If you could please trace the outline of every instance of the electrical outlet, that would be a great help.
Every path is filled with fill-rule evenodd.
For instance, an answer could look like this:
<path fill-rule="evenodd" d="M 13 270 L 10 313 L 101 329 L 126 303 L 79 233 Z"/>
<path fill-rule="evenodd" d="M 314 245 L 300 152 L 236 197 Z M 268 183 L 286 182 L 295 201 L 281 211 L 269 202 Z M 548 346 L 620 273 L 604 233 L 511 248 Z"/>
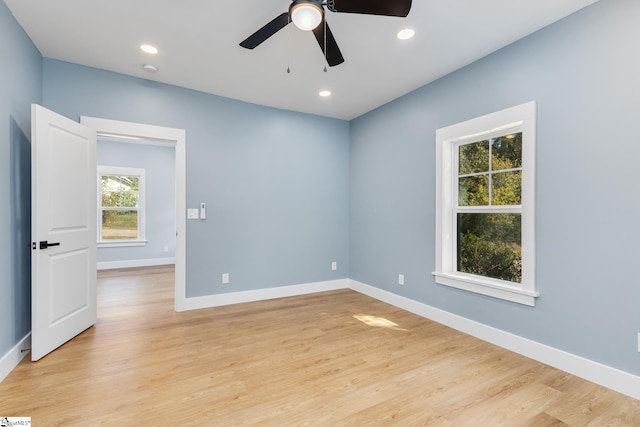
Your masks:
<path fill-rule="evenodd" d="M 164 246 L 163 248 L 163 252 L 166 253 L 168 253 L 169 249 L 169 248 L 168 246 Z"/>
<path fill-rule="evenodd" d="M 229 278 L 229 273 L 223 273 L 222 276 L 222 284 L 228 284 L 230 279 Z"/>
<path fill-rule="evenodd" d="M 400 285 L 404 285 L 404 274 L 399 274 L 398 277 L 398 284 Z"/>
<path fill-rule="evenodd" d="M 336 271 L 337 269 L 337 261 L 336 263 L 335 261 L 331 263 L 331 269 L 332 271 Z"/>
<path fill-rule="evenodd" d="M 638 333 L 638 351 L 640 354 L 640 333 Z"/>

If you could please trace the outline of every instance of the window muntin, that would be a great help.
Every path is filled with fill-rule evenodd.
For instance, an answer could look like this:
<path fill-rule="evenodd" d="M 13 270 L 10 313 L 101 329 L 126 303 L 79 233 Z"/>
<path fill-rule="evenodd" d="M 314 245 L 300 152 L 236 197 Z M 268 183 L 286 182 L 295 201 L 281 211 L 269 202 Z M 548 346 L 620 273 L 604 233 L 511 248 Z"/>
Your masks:
<path fill-rule="evenodd" d="M 536 105 L 532 102 L 443 128 L 436 131 L 437 170 L 436 179 L 436 269 L 433 274 L 437 283 L 533 306 L 538 295 L 535 287 L 535 235 L 534 220 L 535 127 Z"/>
<path fill-rule="evenodd" d="M 98 243 L 109 244 L 124 244 L 134 242 L 144 242 L 144 169 L 123 168 L 100 166 L 98 180 L 99 189 L 98 214 Z"/>

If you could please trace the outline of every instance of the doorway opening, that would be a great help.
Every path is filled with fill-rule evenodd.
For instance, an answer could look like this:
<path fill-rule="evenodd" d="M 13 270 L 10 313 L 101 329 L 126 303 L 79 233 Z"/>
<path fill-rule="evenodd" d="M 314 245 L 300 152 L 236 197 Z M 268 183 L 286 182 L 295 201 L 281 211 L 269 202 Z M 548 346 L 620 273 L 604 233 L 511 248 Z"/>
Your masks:
<path fill-rule="evenodd" d="M 186 201 L 186 130 L 158 126 L 81 116 L 80 123 L 96 131 L 99 139 L 114 139 L 122 142 L 170 147 L 175 150 L 175 263 L 174 307 L 176 311 L 183 311 L 185 306 L 186 290 Z"/>

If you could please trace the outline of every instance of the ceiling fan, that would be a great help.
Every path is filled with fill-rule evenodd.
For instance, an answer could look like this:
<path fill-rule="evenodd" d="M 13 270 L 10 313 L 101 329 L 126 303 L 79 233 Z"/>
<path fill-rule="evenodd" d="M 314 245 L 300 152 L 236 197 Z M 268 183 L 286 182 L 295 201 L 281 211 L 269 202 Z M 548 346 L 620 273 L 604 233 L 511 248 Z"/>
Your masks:
<path fill-rule="evenodd" d="M 325 0 L 293 0 L 288 11 L 278 16 L 240 43 L 240 46 L 249 49 L 253 49 L 272 36 L 291 22 L 299 28 L 305 31 L 312 31 L 330 67 L 342 64 L 344 60 L 336 41 L 324 18 L 324 7 L 332 12 L 404 17 L 408 16 L 413 0 Z"/>

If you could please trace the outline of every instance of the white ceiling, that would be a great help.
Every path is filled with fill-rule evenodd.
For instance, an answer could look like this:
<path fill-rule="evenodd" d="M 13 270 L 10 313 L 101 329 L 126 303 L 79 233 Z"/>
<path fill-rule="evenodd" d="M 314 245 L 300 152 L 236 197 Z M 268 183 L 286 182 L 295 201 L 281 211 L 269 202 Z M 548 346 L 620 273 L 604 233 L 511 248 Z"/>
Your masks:
<path fill-rule="evenodd" d="M 408 18 L 401 18 L 326 12 L 327 19 L 346 62 L 323 72 L 324 58 L 312 33 L 300 31 L 291 24 L 253 50 L 244 49 L 237 44 L 289 7 L 290 0 L 54 0 L 4 0 L 43 56 L 170 84 L 262 105 L 348 120 L 354 118 L 470 63 L 597 1 L 591 0 L 414 0 Z M 409 41 L 399 41 L 394 35 L 405 26 L 415 29 L 417 35 Z M 139 50 L 141 43 L 155 44 L 161 52 L 153 58 Z M 141 70 L 143 63 L 155 64 L 160 70 L 156 75 Z M 327 99 L 318 97 L 319 89 L 330 89 L 334 95 Z"/>

